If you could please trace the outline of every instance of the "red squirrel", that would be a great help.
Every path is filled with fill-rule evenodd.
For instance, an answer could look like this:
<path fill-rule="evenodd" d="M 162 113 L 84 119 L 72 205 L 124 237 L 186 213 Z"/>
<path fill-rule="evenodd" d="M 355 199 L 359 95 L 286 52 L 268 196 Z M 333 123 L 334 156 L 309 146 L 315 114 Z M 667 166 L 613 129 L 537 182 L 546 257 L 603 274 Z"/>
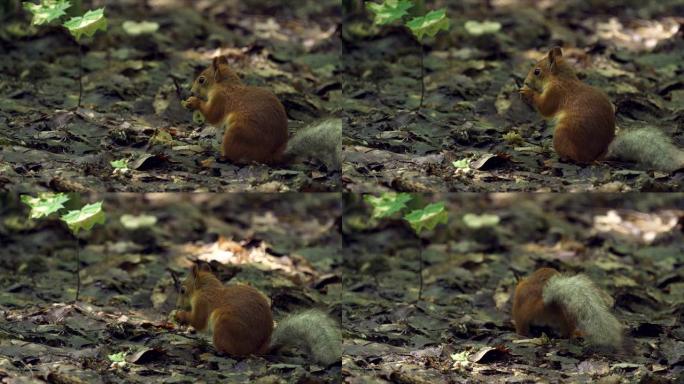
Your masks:
<path fill-rule="evenodd" d="M 338 324 L 322 311 L 313 309 L 287 316 L 274 328 L 272 313 L 268 299 L 256 289 L 248 285 L 236 284 L 225 286 L 214 276 L 209 265 L 205 263 L 193 266 L 189 274 L 181 285 L 177 305 L 179 309 L 173 317 L 180 323 L 192 325 L 197 331 L 207 331 L 212 334 L 213 344 L 217 351 L 236 357 L 265 354 L 276 351 L 283 347 L 304 347 L 313 361 L 326 366 L 336 363 L 341 360 L 341 335 Z"/>
<path fill-rule="evenodd" d="M 208 123 L 224 130 L 221 146 L 221 158 L 236 163 L 258 162 L 270 165 L 277 165 L 291 162 L 298 157 L 310 156 L 321 160 L 329 170 L 338 170 L 340 166 L 342 124 L 340 119 L 329 119 L 306 127 L 298 132 L 288 141 L 288 121 L 286 111 L 282 104 L 274 94 L 263 88 L 244 85 L 236 73 L 230 68 L 226 57 L 214 57 L 211 65 L 199 74 L 192 85 L 191 96 L 182 103 L 186 108 L 199 111 Z"/>
<path fill-rule="evenodd" d="M 554 47 L 546 56 L 536 63 L 528 73 L 523 86 L 519 92 L 524 101 L 532 106 L 545 118 L 555 123 L 553 142 L 554 149 L 560 158 L 584 164 L 607 158 L 612 158 L 634 162 L 651 169 L 671 172 L 684 167 L 684 152 L 679 149 L 659 130 L 651 128 L 622 131 L 616 137 L 615 110 L 608 98 L 603 92 L 582 82 L 576 75 L 572 67 L 564 58 L 560 47 Z"/>
<path fill-rule="evenodd" d="M 617 350 L 622 348 L 623 340 L 623 327 L 614 315 L 609 310 L 610 297 L 602 291 L 585 275 L 566 276 L 551 268 L 540 268 L 517 284 L 513 300 L 512 315 L 517 333 L 523 336 L 529 336 L 531 326 L 547 326 L 559 332 L 562 337 L 569 338 L 576 336 L 582 336 L 592 346 L 613 348 Z"/>

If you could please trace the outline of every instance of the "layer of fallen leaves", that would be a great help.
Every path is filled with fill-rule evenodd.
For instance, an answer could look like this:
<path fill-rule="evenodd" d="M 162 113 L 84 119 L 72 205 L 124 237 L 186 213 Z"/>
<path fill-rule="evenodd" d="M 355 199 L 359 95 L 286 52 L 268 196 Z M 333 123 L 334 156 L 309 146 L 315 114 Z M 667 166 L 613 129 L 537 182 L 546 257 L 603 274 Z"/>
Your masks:
<path fill-rule="evenodd" d="M 4 208 L 0 215 L 0 319 L 0 378 L 11 380 L 42 380 L 50 382 L 129 382 L 170 381 L 182 383 L 209 382 L 251 382 L 272 383 L 305 381 L 334 383 L 339 381 L 340 366 L 322 367 L 311 364 L 306 356 L 296 352 L 275 356 L 263 356 L 238 359 L 217 355 L 208 337 L 169 321 L 177 297 L 172 273 L 183 278 L 194 259 L 210 262 L 221 281 L 246 283 L 258 288 L 270 298 L 276 320 L 299 309 L 314 307 L 329 308 L 335 317 L 340 313 L 341 278 L 336 268 L 340 260 L 340 233 L 336 229 L 340 214 L 339 194 L 312 194 L 305 200 L 295 195 L 223 194 L 82 195 L 81 199 L 91 201 L 103 199 L 107 220 L 104 225 L 80 236 L 81 284 L 80 301 L 75 303 L 75 243 L 57 220 L 27 220 L 27 211 L 16 195 L 0 194 L 0 202 Z"/>
<path fill-rule="evenodd" d="M 225 55 L 247 84 L 266 87 L 273 91 L 287 108 L 291 134 L 325 117 L 336 115 L 342 88 L 334 73 L 339 67 L 339 40 L 334 37 L 339 18 L 334 1 L 303 2 L 296 11 L 284 4 L 211 1 L 193 3 L 192 8 L 186 1 L 170 1 L 134 4 L 111 2 L 107 7 L 110 29 L 83 44 L 83 106 L 77 110 L 79 65 L 78 47 L 65 31 L 55 28 L 29 26 L 30 19 L 20 11 L 0 28 L 0 166 L 0 188 L 70 191 L 252 191 L 267 192 L 339 190 L 339 171 L 310 158 L 274 169 L 263 165 L 238 166 L 218 161 L 217 130 L 209 125 L 192 124 L 192 114 L 181 107 L 179 99 L 187 97 L 196 73 L 208 65 L 213 55 Z M 147 28 L 132 28 L 129 21 L 138 19 L 143 14 Z M 111 162 L 128 163 L 125 169 L 115 168 Z"/>
<path fill-rule="evenodd" d="M 684 70 L 684 43 L 681 38 L 681 20 L 672 17 L 674 4 L 641 3 L 638 15 L 610 2 L 541 2 L 508 0 L 492 2 L 492 8 L 483 8 L 479 2 L 447 2 L 452 27 L 449 32 L 427 42 L 425 62 L 426 97 L 423 109 L 416 111 L 420 97 L 420 49 L 405 29 L 373 26 L 361 8 L 349 14 L 343 29 L 344 54 L 342 58 L 346 99 L 344 103 L 344 188 L 349 191 L 472 191 L 479 192 L 512 191 L 680 191 L 684 189 L 683 173 L 671 175 L 639 169 L 635 164 L 611 162 L 582 166 L 559 161 L 552 148 L 552 128 L 518 98 L 517 90 L 534 62 L 544 56 L 550 47 L 561 42 L 566 56 L 584 81 L 603 90 L 616 106 L 618 125 L 621 129 L 654 127 L 671 136 L 676 144 L 683 148 L 684 84 L 679 74 Z M 471 24 L 499 26 L 486 33 L 472 31 Z"/>
<path fill-rule="evenodd" d="M 438 194 L 422 196 L 429 201 L 446 200 L 450 215 L 449 224 L 425 235 L 423 258 L 425 262 L 423 300 L 417 301 L 419 285 L 417 244 L 402 221 L 369 221 L 370 209 L 358 198 L 348 197 L 344 220 L 344 265 L 345 287 L 343 325 L 346 331 L 343 365 L 347 381 L 434 383 L 509 382 L 516 379 L 525 382 L 625 382 L 671 380 L 682 375 L 682 326 L 677 314 L 683 309 L 684 253 L 682 223 L 684 215 L 684 196 L 669 194 L 609 195 L 573 194 L 503 194 L 481 195 Z M 592 350 L 577 340 L 561 339 L 552 334 L 524 338 L 516 334 L 510 319 L 511 297 L 518 278 L 542 266 L 551 266 L 568 273 L 585 273 L 616 300 L 614 311 L 625 327 L 630 346 L 619 354 L 607 354 Z M 465 217 L 472 214 L 497 216 L 500 224 L 483 227 L 469 225 Z"/>

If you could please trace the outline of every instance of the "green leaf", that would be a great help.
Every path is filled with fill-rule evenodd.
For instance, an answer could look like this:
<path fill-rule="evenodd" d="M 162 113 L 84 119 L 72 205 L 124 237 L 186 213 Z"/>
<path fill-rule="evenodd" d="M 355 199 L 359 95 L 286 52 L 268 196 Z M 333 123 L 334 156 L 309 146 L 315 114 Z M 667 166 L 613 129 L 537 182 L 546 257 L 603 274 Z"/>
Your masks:
<path fill-rule="evenodd" d="M 102 209 L 102 201 L 96 203 L 90 204 L 83 207 L 79 210 L 70 211 L 62 216 L 61 215 L 61 220 L 65 222 L 73 234 L 77 234 L 82 229 L 87 231 L 97 224 L 104 224 L 105 219 L 105 215 Z"/>
<path fill-rule="evenodd" d="M 464 159 L 453 161 L 452 164 L 455 168 L 460 169 L 469 169 L 469 165 L 470 161 L 468 158 L 464 158 Z"/>
<path fill-rule="evenodd" d="M 451 358 L 455 361 L 459 363 L 467 364 L 470 363 L 469 357 L 470 353 L 468 351 L 464 351 L 462 352 L 458 352 L 450 355 Z"/>
<path fill-rule="evenodd" d="M 419 210 L 415 210 L 404 216 L 404 219 L 409 222 L 412 228 L 416 233 L 420 233 L 424 229 L 432 230 L 437 225 L 443 223 L 447 223 L 448 216 L 443 202 L 438 202 L 436 203 L 430 204 Z"/>
<path fill-rule="evenodd" d="M 372 216 L 375 218 L 381 218 L 390 216 L 395 213 L 400 211 L 406 207 L 406 203 L 412 199 L 411 195 L 407 193 L 393 193 L 383 193 L 379 198 L 372 195 L 365 195 L 363 199 L 373 207 L 373 211 Z"/>
<path fill-rule="evenodd" d="M 196 124 L 203 124 L 205 123 L 205 119 L 204 115 L 198 110 L 195 110 L 193 113 L 193 122 Z"/>
<path fill-rule="evenodd" d="M 33 197 L 29 195 L 21 195 L 20 199 L 24 204 L 28 205 L 31 209 L 29 216 L 31 219 L 45 217 L 64 208 L 63 204 L 69 200 L 69 197 L 63 193 L 42 193 L 37 197 Z"/>
<path fill-rule="evenodd" d="M 117 363 L 123 362 L 125 361 L 126 353 L 127 352 L 118 352 L 120 353 L 116 353 L 108 355 L 109 360 L 113 362 L 119 362 Z"/>
<path fill-rule="evenodd" d="M 369 2 L 366 5 L 369 10 L 374 13 L 374 23 L 378 25 L 383 25 L 388 24 L 400 19 L 407 14 L 407 10 L 413 7 L 415 5 L 409 0 L 386 0 L 380 4 Z"/>
<path fill-rule="evenodd" d="M 124 170 L 128 169 L 128 159 L 123 158 L 123 159 L 112 161 L 110 162 L 111 166 L 115 169 L 119 169 Z"/>
<path fill-rule="evenodd" d="M 472 20 L 468 20 L 464 25 L 465 29 L 469 34 L 479 36 L 479 35 L 495 33 L 501 29 L 501 24 L 497 22 L 486 21 L 480 22 Z"/>
<path fill-rule="evenodd" d="M 129 21 L 125 21 L 122 25 L 123 29 L 130 35 L 136 36 L 136 35 L 153 33 L 157 31 L 159 27 L 159 24 L 155 22 L 144 21 L 140 22 Z"/>
<path fill-rule="evenodd" d="M 64 15 L 66 10 L 71 6 L 70 2 L 65 0 L 42 0 L 39 5 L 29 2 L 23 2 L 23 7 L 33 14 L 32 25 L 41 25 L 52 21 Z"/>
<path fill-rule="evenodd" d="M 82 35 L 86 35 L 87 37 L 91 37 L 99 30 L 106 31 L 107 25 L 107 20 L 104 14 L 104 8 L 89 11 L 81 17 L 74 17 L 63 23 L 63 26 L 67 28 L 77 41 Z"/>
<path fill-rule="evenodd" d="M 463 216 L 463 220 L 466 226 L 470 228 L 477 229 L 485 227 L 490 227 L 495 226 L 499 224 L 500 220 L 499 216 L 490 214 L 476 215 L 477 214 L 468 213 Z"/>
<path fill-rule="evenodd" d="M 422 40 L 423 36 L 426 35 L 433 37 L 442 30 L 448 30 L 450 26 L 450 22 L 446 15 L 445 9 L 437 9 L 439 10 L 434 10 L 421 17 L 414 18 L 406 23 L 407 26 L 418 40 Z"/>

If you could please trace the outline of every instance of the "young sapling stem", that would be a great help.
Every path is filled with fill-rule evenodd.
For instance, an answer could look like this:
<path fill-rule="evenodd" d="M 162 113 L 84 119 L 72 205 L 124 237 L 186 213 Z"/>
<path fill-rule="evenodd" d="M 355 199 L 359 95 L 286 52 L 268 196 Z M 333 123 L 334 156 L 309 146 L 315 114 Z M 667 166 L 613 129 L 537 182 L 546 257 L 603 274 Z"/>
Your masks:
<path fill-rule="evenodd" d="M 425 89 L 424 68 L 424 47 L 422 43 L 423 42 L 418 41 L 418 43 L 420 47 L 420 56 L 421 78 L 421 91 L 420 102 L 418 108 L 419 109 L 421 109 L 423 105 Z"/>
<path fill-rule="evenodd" d="M 77 285 L 76 296 L 75 300 L 77 303 L 79 299 L 81 282 L 80 277 L 80 246 L 78 238 L 76 234 L 72 234 L 76 243 L 75 252 L 76 250 L 76 275 Z"/>
<path fill-rule="evenodd" d="M 78 103 L 77 107 L 81 108 L 82 93 L 83 89 L 82 80 L 83 75 L 82 54 L 82 45 L 77 41 L 79 53 L 79 92 Z"/>
<path fill-rule="evenodd" d="M 423 260 L 423 256 L 422 247 L 423 249 L 422 241 L 419 236 L 420 235 L 416 234 L 418 241 L 419 263 L 419 286 L 418 301 L 422 301 L 423 283 L 423 268 L 424 264 Z"/>

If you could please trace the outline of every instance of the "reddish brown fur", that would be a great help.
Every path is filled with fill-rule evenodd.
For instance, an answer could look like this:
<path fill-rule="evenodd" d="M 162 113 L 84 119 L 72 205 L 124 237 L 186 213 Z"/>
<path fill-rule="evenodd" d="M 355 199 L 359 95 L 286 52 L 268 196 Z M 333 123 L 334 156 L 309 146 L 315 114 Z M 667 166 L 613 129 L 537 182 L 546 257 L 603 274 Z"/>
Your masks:
<path fill-rule="evenodd" d="M 268 164 L 281 163 L 288 139 L 287 117 L 284 107 L 270 91 L 260 88 L 243 85 L 239 78 L 229 67 L 226 58 L 214 58 L 211 65 L 198 76 L 192 87 L 193 96 L 186 101 L 188 108 L 199 110 L 210 124 L 217 126 L 226 126 L 222 143 L 221 155 L 223 159 L 238 163 L 254 161 Z"/>
<path fill-rule="evenodd" d="M 213 335 L 213 343 L 216 350 L 233 356 L 241 356 L 266 353 L 273 329 L 273 321 L 270 306 L 265 296 L 255 289 L 246 285 L 235 285 L 225 286 L 212 274 L 207 265 L 201 267 L 194 266 L 191 272 L 183 283 L 183 290 L 178 300 L 178 305 L 182 310 L 177 311 L 175 316 L 177 321 L 182 324 L 189 324 L 199 331 L 203 331 L 212 325 L 210 319 L 213 315 L 213 329 L 209 329 Z"/>
<path fill-rule="evenodd" d="M 543 302 L 543 290 L 548 280 L 559 272 L 552 268 L 540 268 L 529 276 L 519 282 L 516 288 L 514 297 L 512 314 L 517 333 L 524 336 L 530 336 L 530 326 L 548 326 L 558 330 L 561 336 L 568 338 L 577 335 L 576 326 L 572 317 L 568 315 L 562 307 L 556 304 L 545 306 Z"/>
<path fill-rule="evenodd" d="M 554 148 L 559 157 L 581 163 L 589 163 L 602 158 L 607 152 L 609 145 L 615 137 L 615 122 L 614 109 L 607 96 L 599 90 L 583 83 L 576 76 L 570 64 L 565 61 L 559 48 L 554 48 L 530 70 L 525 81 L 525 85 L 520 91 L 525 101 L 531 104 L 546 118 L 557 118 L 553 141 Z M 535 76 L 535 69 L 539 69 L 539 74 Z"/>

